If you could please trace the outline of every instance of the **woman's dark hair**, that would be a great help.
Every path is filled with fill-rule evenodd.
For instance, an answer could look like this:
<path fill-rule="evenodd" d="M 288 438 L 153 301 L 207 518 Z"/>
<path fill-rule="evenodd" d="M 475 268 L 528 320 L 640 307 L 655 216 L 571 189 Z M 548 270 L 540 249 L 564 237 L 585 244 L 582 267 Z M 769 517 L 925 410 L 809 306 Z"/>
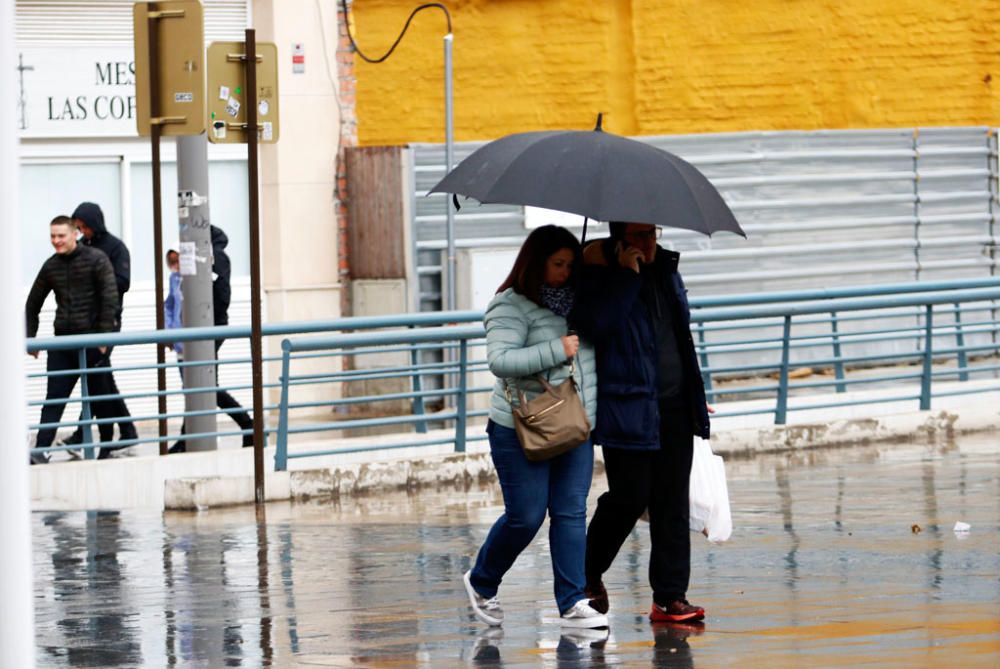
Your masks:
<path fill-rule="evenodd" d="M 532 231 L 523 244 L 508 276 L 498 289 L 497 294 L 511 288 L 519 294 L 540 305 L 540 290 L 544 280 L 547 261 L 554 254 L 563 249 L 570 249 L 573 254 L 573 271 L 570 276 L 570 283 L 573 283 L 577 272 L 582 265 L 582 253 L 580 243 L 574 234 L 564 228 L 554 225 L 545 225 Z"/>

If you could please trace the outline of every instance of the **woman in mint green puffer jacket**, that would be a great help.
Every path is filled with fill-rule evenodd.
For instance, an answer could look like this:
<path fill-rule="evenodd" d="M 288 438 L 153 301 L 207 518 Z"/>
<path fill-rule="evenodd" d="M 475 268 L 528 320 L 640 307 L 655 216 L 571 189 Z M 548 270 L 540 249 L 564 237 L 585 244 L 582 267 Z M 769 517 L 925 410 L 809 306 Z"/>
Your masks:
<path fill-rule="evenodd" d="M 590 607 L 585 593 L 586 500 L 593 474 L 593 447 L 590 440 L 564 454 L 543 462 L 528 462 L 517 437 L 506 386 L 515 402 L 520 388 L 530 400 L 543 390 L 535 376 L 542 375 L 555 387 L 573 375 L 593 429 L 596 413 L 596 373 L 593 347 L 568 331 L 566 319 L 575 299 L 574 273 L 582 264 L 580 244 L 571 232 L 556 226 L 544 226 L 531 232 L 521 249 L 512 270 L 485 313 L 488 365 L 497 380 L 491 400 L 490 419 L 487 428 L 492 457 L 504 496 L 505 513 L 495 522 L 478 554 L 474 567 L 464 575 L 464 585 L 475 616 L 487 625 L 500 626 L 504 615 L 496 596 L 503 577 L 535 535 L 548 514 L 555 597 L 563 627 L 607 627 L 607 617 Z"/>

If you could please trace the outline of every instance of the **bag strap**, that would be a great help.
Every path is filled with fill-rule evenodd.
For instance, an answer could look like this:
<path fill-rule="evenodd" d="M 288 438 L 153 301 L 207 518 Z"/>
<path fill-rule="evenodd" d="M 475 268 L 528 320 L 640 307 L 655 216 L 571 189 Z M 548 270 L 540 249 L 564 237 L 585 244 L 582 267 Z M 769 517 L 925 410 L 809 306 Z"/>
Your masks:
<path fill-rule="evenodd" d="M 549 380 L 544 377 L 540 374 L 536 374 L 534 377 L 543 387 L 545 392 L 552 394 L 555 392 Z M 504 388 L 505 396 L 509 404 L 513 406 L 512 397 L 510 389 L 510 379 L 504 378 Z M 570 366 L 570 370 L 568 379 L 576 386 L 575 373 L 575 356 L 568 360 Z M 527 402 L 523 389 L 518 388 L 517 392 L 519 403 L 522 407 Z M 549 376 L 551 373 L 551 369 L 555 368 L 549 368 Z M 514 377 L 517 378 L 529 378 L 527 377 Z"/>

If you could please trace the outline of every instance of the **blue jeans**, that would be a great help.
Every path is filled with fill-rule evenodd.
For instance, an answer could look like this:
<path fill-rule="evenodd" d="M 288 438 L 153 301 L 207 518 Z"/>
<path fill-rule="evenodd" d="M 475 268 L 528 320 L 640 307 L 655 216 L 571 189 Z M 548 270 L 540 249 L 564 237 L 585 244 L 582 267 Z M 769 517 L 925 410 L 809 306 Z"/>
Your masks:
<path fill-rule="evenodd" d="M 479 552 L 469 579 L 475 590 L 483 597 L 495 597 L 503 577 L 540 528 L 548 511 L 550 521 L 549 535 L 555 597 L 561 615 L 585 596 L 586 502 L 592 479 L 593 467 L 593 447 L 589 440 L 575 449 L 548 461 L 532 462 L 527 460 L 514 430 L 490 421 L 487 427 L 492 458 L 498 475 L 504 499 L 505 511 L 494 524 Z"/>

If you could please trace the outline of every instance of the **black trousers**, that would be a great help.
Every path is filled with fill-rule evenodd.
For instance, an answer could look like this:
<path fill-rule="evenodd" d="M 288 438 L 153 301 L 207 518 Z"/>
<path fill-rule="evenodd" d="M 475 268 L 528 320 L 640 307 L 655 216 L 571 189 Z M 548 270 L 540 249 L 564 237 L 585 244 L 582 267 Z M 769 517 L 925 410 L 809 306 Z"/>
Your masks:
<path fill-rule="evenodd" d="M 250 416 L 230 393 L 219 389 L 216 393 L 216 406 L 221 409 L 241 409 L 241 411 L 229 413 L 230 418 L 243 430 L 253 430 L 253 422 Z M 174 447 L 186 448 L 185 440 L 179 438 Z M 215 342 L 216 357 L 224 341 L 220 339 Z M 243 443 L 252 442 L 252 434 L 243 434 Z M 186 434 L 186 422 L 183 422 L 180 435 Z M 183 385 L 183 368 L 178 367 Z M 216 365 L 216 377 L 218 380 L 218 365 Z M 178 362 L 183 361 L 183 357 L 179 355 Z"/>
<path fill-rule="evenodd" d="M 71 395 L 79 377 L 78 373 L 72 374 L 48 376 L 46 400 L 65 399 Z M 52 350 L 47 352 L 46 369 L 51 372 L 79 369 L 79 349 L 72 350 Z M 87 375 L 88 395 L 99 395 L 114 394 L 118 393 L 110 373 L 95 373 Z M 91 402 L 91 415 L 96 418 L 110 418 L 119 416 L 119 404 L 123 407 L 124 403 L 121 399 Z M 40 418 L 41 423 L 55 423 L 60 421 L 66 405 L 62 403 L 43 405 Z M 86 361 L 88 370 L 107 366 L 108 354 L 101 354 L 99 349 L 86 349 Z M 51 446 L 58 428 L 41 428 L 37 434 L 36 448 L 44 448 Z M 113 424 L 98 425 L 102 442 L 112 440 Z M 83 433 L 78 426 L 78 432 Z"/>
<path fill-rule="evenodd" d="M 126 419 L 119 422 L 120 439 L 133 439 L 138 436 L 132 420 L 127 420 L 131 415 L 124 400 L 120 399 L 108 400 L 94 403 L 92 412 L 95 417 L 104 418 L 122 418 Z M 88 384 L 89 393 L 94 395 L 99 394 L 120 394 L 113 374 L 110 370 L 105 373 L 89 375 Z M 101 442 L 108 442 L 114 439 L 114 423 L 102 423 L 97 426 Z M 88 351 L 88 366 L 110 368 L 110 360 L 113 347 L 109 347 L 104 355 L 96 351 L 98 357 L 93 365 L 90 364 Z M 82 443 L 82 427 L 78 426 L 71 437 L 67 439 L 67 443 Z M 101 389 L 100 393 L 93 389 L 94 379 Z"/>
<path fill-rule="evenodd" d="M 642 513 L 648 509 L 651 550 L 649 565 L 649 579 L 655 603 L 664 605 L 686 596 L 690 575 L 689 483 L 693 452 L 693 436 L 692 413 L 688 408 L 673 408 L 660 404 L 660 450 L 643 451 L 604 447 L 603 451 L 609 490 L 599 497 L 597 508 L 588 529 L 586 559 L 587 584 L 597 584 L 611 564 Z"/>

